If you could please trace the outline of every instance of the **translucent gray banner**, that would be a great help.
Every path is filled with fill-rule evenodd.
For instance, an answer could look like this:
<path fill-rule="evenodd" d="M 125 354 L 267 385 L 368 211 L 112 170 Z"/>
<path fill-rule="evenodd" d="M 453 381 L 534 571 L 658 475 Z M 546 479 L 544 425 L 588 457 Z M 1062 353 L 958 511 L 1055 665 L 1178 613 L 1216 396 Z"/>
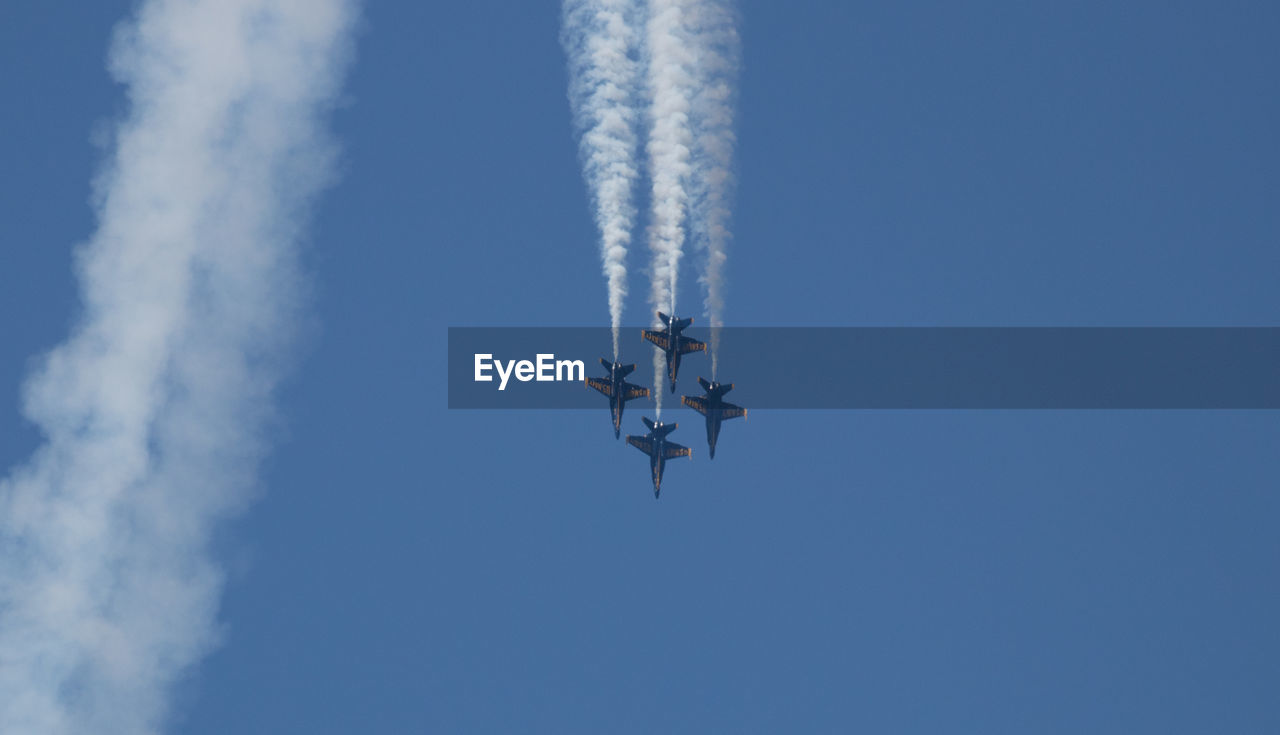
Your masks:
<path fill-rule="evenodd" d="M 873 409 L 1280 409 L 1280 328 L 779 328 L 729 327 L 718 330 L 718 381 L 736 384 L 730 401 L 750 408 Z M 601 408 L 608 400 L 585 384 L 582 378 L 606 376 L 599 358 L 612 358 L 612 337 L 609 328 L 465 328 L 448 329 L 448 406 L 454 409 Z M 650 389 L 650 397 L 635 400 L 630 407 L 643 408 L 653 402 L 655 345 L 642 339 L 640 326 L 622 330 L 620 362 L 638 366 L 625 380 Z M 663 406 L 679 406 L 681 395 L 703 395 L 698 378 L 712 379 L 709 348 L 682 355 L 675 396 L 664 384 Z M 683 334 L 711 345 L 710 330 L 691 326 Z"/>

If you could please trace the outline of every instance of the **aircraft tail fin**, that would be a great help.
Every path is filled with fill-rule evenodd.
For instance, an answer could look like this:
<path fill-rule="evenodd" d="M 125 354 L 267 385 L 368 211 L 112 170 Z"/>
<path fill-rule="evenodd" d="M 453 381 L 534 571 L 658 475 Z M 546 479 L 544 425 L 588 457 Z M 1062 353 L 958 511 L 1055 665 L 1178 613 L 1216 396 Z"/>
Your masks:
<path fill-rule="evenodd" d="M 646 428 L 653 432 L 655 427 L 655 423 L 650 419 L 642 416 L 642 421 Z"/>
<path fill-rule="evenodd" d="M 730 392 L 733 388 L 733 384 L 711 383 L 699 376 L 698 382 L 709 396 L 718 397 Z"/>
<path fill-rule="evenodd" d="M 636 369 L 636 363 L 625 365 L 618 364 L 616 369 L 616 376 L 622 378 L 628 375 Z M 605 358 L 600 358 L 600 364 L 613 375 L 615 372 L 614 366 L 616 364 Z"/>

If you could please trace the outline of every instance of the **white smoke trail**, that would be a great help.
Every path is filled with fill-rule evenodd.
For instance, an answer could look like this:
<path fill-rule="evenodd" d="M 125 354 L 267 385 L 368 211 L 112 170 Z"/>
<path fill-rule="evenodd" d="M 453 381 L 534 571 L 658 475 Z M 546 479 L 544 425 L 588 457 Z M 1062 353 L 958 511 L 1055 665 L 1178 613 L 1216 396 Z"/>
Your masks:
<path fill-rule="evenodd" d="M 603 269 L 606 277 L 613 338 L 613 360 L 618 361 L 621 320 L 627 288 L 625 260 L 635 216 L 632 195 L 638 172 L 635 160 L 637 147 L 635 99 L 638 85 L 636 53 L 637 39 L 634 3 L 624 0 L 564 0 L 561 42 L 567 54 L 570 80 L 569 96 L 575 124 L 580 136 L 580 152 L 600 234 Z"/>
<path fill-rule="evenodd" d="M 716 380 L 718 370 L 718 352 L 724 305 L 724 267 L 729 239 L 730 202 L 734 186 L 732 162 L 736 137 L 733 131 L 736 80 L 739 66 L 740 44 L 734 13 L 724 0 L 702 0 L 691 9 L 689 34 L 697 60 L 694 70 L 696 91 L 691 114 L 694 136 L 691 189 L 693 193 L 690 217 L 692 238 L 698 248 L 704 251 L 703 272 L 699 279 L 704 289 L 704 306 L 710 327 L 711 379 Z"/>
<path fill-rule="evenodd" d="M 652 186 L 652 215 L 649 230 L 649 242 L 652 255 L 650 303 L 655 313 L 653 325 L 660 326 L 655 314 L 659 310 L 675 315 L 679 265 L 685 238 L 685 223 L 690 203 L 688 189 L 693 138 L 689 117 L 694 90 L 693 67 L 695 60 L 686 26 L 692 0 L 651 0 L 646 31 L 647 85 L 651 100 L 649 112 L 650 130 L 647 148 Z M 660 359 L 655 355 L 655 410 L 660 418 L 664 377 Z"/>
<path fill-rule="evenodd" d="M 147 0 L 115 39 L 111 70 L 127 87 L 131 106 L 97 190 L 98 231 L 76 254 L 84 313 L 68 341 L 51 352 L 25 389 L 25 411 L 47 437 L 29 463 L 0 484 L 0 733 L 156 733 L 166 719 L 166 689 L 217 642 L 216 611 L 222 576 L 208 550 L 212 525 L 247 502 L 257 460 L 265 450 L 264 428 L 297 303 L 295 248 L 308 203 L 327 176 L 331 154 L 319 120 L 337 90 L 354 10 L 349 0 Z"/>

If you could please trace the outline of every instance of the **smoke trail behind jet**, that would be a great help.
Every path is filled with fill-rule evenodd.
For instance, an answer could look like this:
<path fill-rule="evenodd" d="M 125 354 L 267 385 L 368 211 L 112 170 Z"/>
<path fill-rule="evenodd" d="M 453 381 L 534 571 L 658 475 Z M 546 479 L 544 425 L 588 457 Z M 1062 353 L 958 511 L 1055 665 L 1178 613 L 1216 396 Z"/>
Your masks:
<path fill-rule="evenodd" d="M 724 293 L 724 268 L 729 240 L 730 202 L 734 190 L 733 155 L 736 138 L 733 131 L 735 91 L 740 55 L 740 43 L 733 12 L 724 0 L 702 0 L 691 9 L 690 36 L 697 60 L 694 70 L 696 94 L 693 99 L 691 119 L 693 129 L 691 234 L 696 246 L 703 252 L 701 283 L 704 291 L 704 306 L 710 328 L 710 349 L 712 380 L 717 378 L 720 329 L 723 325 Z"/>
<path fill-rule="evenodd" d="M 679 264 L 682 256 L 689 202 L 690 157 L 693 137 L 689 119 L 694 89 L 693 65 L 695 61 L 686 27 L 692 3 L 688 0 L 652 0 L 649 4 L 649 16 L 646 28 L 647 88 L 651 98 L 649 112 L 650 131 L 647 149 L 652 187 L 652 214 L 649 229 L 649 242 L 652 256 L 650 303 L 654 312 L 654 326 L 660 326 L 655 315 L 660 310 L 675 315 Z M 655 409 L 660 418 L 664 376 L 655 357 Z"/>
<path fill-rule="evenodd" d="M 97 231 L 76 254 L 84 313 L 68 340 L 50 353 L 25 387 L 24 411 L 47 437 L 33 458 L 0 484 L 0 733 L 153 733 L 165 722 L 167 688 L 217 643 L 215 619 L 222 575 L 207 549 L 213 523 L 242 507 L 253 485 L 254 466 L 266 449 L 264 429 L 297 307 L 295 248 L 308 205 L 328 175 L 331 151 L 319 126 L 339 82 L 354 8 L 348 0 L 148 0 L 116 35 L 111 71 L 128 89 L 130 109 L 96 189 Z"/>
<path fill-rule="evenodd" d="M 633 191 L 638 172 L 635 159 L 637 146 L 635 98 L 638 84 L 636 55 L 637 37 L 634 3 L 623 0 L 564 0 L 562 44 L 569 60 L 569 96 L 575 124 L 580 136 L 580 153 L 601 239 L 601 253 L 606 280 L 613 337 L 613 360 L 618 361 L 620 327 L 627 287 L 626 255 L 635 218 Z"/>

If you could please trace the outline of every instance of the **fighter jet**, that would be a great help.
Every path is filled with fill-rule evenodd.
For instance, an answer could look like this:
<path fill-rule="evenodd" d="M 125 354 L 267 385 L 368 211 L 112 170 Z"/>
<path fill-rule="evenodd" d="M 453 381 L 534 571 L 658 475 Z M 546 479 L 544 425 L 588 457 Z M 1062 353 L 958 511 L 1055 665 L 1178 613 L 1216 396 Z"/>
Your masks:
<path fill-rule="evenodd" d="M 620 437 L 620 429 L 625 402 L 637 398 L 648 397 L 650 393 L 649 389 L 626 382 L 624 378 L 636 369 L 636 364 L 624 365 L 601 358 L 600 363 L 609 371 L 605 378 L 587 378 L 586 385 L 609 397 L 609 402 L 616 438 Z"/>
<path fill-rule="evenodd" d="M 705 396 L 682 396 L 682 403 L 704 415 L 706 419 L 706 428 L 710 457 L 714 458 L 716 444 L 722 420 L 747 416 L 747 409 L 724 401 L 723 396 L 733 388 L 733 383 L 723 384 L 716 382 L 709 382 L 699 376 L 698 381 L 705 391 Z"/>
<path fill-rule="evenodd" d="M 706 343 L 681 335 L 681 331 L 693 323 L 693 318 L 680 319 L 658 312 L 657 316 L 665 325 L 662 330 L 642 330 L 643 338 L 653 343 L 665 353 L 668 377 L 670 381 L 671 393 L 675 392 L 676 380 L 682 354 L 706 350 Z"/>
<path fill-rule="evenodd" d="M 641 417 L 644 424 L 650 431 L 644 436 L 628 435 L 627 442 L 649 455 L 656 500 L 659 496 L 662 477 L 666 460 L 681 457 L 691 456 L 691 449 L 667 440 L 666 437 L 678 427 L 677 423 L 665 424 L 660 422 L 656 423 L 646 417 Z"/>

